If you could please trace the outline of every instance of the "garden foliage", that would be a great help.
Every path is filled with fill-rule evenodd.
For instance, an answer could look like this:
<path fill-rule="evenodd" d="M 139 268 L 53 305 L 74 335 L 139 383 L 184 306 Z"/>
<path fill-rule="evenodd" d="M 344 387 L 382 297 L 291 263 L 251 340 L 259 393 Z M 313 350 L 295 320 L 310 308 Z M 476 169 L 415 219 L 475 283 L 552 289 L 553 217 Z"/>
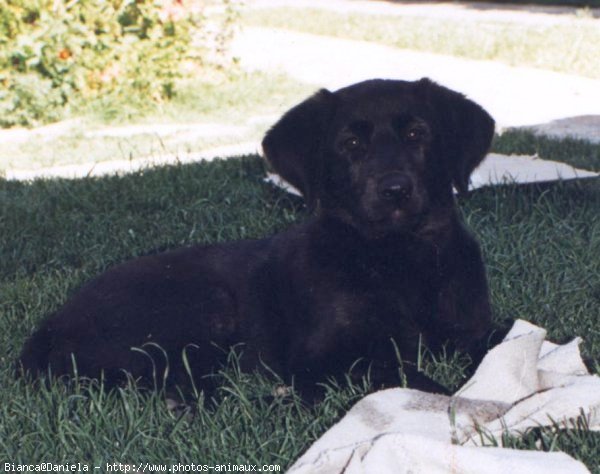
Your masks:
<path fill-rule="evenodd" d="M 119 98 L 128 101 L 166 101 L 176 94 L 177 79 L 204 74 L 220 60 L 231 32 L 234 12 L 228 0 L 205 2 L 190 0 L 6 0 L 0 11 L 0 126 L 34 125 L 60 119 L 69 108 L 76 108 L 96 99 Z M 210 10 L 219 12 L 209 16 Z"/>

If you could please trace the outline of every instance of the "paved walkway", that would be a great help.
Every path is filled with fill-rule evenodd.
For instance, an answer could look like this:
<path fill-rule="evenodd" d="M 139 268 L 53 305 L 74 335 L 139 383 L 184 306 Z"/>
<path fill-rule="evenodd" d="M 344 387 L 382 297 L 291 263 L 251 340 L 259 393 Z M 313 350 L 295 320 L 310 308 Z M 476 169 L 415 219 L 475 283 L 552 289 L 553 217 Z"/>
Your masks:
<path fill-rule="evenodd" d="M 233 54 L 240 58 L 242 66 L 252 70 L 266 70 L 286 73 L 300 81 L 334 89 L 356 82 L 375 77 L 414 80 L 423 77 L 429 77 L 448 87 L 462 92 L 483 105 L 495 118 L 500 128 L 536 125 L 542 133 L 557 136 L 574 136 L 600 142 L 600 81 L 572 75 L 525 67 L 513 67 L 498 62 L 472 60 L 450 56 L 404 50 L 372 43 L 334 38 L 266 28 L 248 28 L 238 34 L 233 44 Z M 600 9 L 581 9 L 553 6 L 523 6 L 494 3 L 382 1 L 340 0 L 247 0 L 248 8 L 313 8 L 381 15 L 413 16 L 433 18 L 455 18 L 464 21 L 500 21 L 543 24 L 571 23 L 585 21 L 600 25 Z"/>
<path fill-rule="evenodd" d="M 341 39 L 274 29 L 246 28 L 234 41 L 233 52 L 240 60 L 243 67 L 253 70 L 265 70 L 285 73 L 300 81 L 334 89 L 373 77 L 412 80 L 429 77 L 453 89 L 464 93 L 485 107 L 502 127 L 539 124 L 568 117 L 587 115 L 600 115 L 600 80 L 596 80 L 531 68 L 513 67 L 490 61 L 479 61 L 434 54 L 408 51 L 366 42 Z"/>

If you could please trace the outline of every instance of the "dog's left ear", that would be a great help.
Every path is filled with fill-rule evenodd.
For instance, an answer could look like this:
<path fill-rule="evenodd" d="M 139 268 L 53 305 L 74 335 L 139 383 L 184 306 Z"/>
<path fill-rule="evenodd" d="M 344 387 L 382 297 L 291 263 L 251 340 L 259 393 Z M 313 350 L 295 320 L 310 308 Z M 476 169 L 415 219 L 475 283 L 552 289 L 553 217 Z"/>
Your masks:
<path fill-rule="evenodd" d="M 451 176 L 453 185 L 462 195 L 468 191 L 469 179 L 472 172 L 481 162 L 489 150 L 494 134 L 495 123 L 492 117 L 480 106 L 459 93 L 439 85 L 429 79 L 425 78 L 417 82 L 419 88 L 433 103 L 435 108 L 440 114 L 440 124 L 444 150 L 447 158 L 448 170 Z"/>

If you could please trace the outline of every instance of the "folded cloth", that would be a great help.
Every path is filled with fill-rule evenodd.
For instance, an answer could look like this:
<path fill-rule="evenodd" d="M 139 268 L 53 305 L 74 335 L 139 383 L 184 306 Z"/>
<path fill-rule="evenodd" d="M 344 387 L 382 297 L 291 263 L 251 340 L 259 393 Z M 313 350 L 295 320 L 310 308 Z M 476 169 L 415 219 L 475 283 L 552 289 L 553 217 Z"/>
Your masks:
<path fill-rule="evenodd" d="M 288 471 L 293 474 L 376 473 L 412 474 L 473 473 L 549 474 L 560 473 L 569 474 L 590 473 L 584 465 L 564 453 L 515 450 L 488 446 L 493 443 L 500 446 L 503 433 L 519 435 L 534 427 L 559 425 L 568 428 L 579 417 L 585 417 L 587 428 L 600 431 L 600 377 L 589 373 L 579 354 L 579 337 L 567 344 L 558 345 L 545 341 L 546 330 L 519 319 L 501 344 L 490 350 L 470 380 L 452 397 L 437 395 L 410 389 L 388 389 L 369 395 L 358 402 L 343 419 L 331 428 L 304 453 Z"/>

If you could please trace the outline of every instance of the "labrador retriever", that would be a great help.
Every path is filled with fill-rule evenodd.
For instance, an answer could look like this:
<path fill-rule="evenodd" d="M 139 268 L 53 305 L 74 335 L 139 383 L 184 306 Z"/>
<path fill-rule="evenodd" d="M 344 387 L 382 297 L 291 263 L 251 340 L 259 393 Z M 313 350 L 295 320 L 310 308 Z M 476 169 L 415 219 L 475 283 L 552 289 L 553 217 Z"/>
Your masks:
<path fill-rule="evenodd" d="M 476 103 L 427 79 L 411 82 L 391 80 L 370 80 L 332 92 L 323 89 L 287 112 L 263 139 L 264 153 L 273 170 L 301 191 L 313 215 L 308 221 L 271 237 L 206 246 L 195 246 L 133 260 L 112 268 L 81 288 L 60 310 L 46 319 L 26 343 L 19 360 L 22 371 L 36 377 L 45 373 L 103 378 L 106 387 L 123 383 L 128 374 L 146 386 L 190 387 L 211 391 L 214 378 L 204 377 L 220 368 L 230 347 L 242 344 L 241 369 L 250 371 L 268 366 L 307 399 L 319 399 L 319 382 L 349 374 L 354 379 L 368 376 L 374 388 L 399 385 L 403 380 L 411 387 L 440 393 L 446 390 L 418 371 L 415 363 L 420 342 L 434 351 L 445 345 L 470 353 L 475 362 L 480 359 L 492 327 L 486 276 L 478 243 L 464 227 L 455 204 L 453 188 L 466 193 L 470 174 L 487 153 L 494 131 L 494 120 Z"/>

